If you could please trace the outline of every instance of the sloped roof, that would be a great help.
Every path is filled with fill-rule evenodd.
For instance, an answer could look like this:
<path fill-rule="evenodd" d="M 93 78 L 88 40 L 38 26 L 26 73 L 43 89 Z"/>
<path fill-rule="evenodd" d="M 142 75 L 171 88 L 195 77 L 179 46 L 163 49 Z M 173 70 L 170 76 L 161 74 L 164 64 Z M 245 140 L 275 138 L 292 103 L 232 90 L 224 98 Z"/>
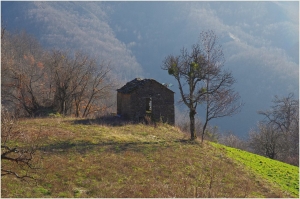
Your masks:
<path fill-rule="evenodd" d="M 173 91 L 167 88 L 167 87 L 153 79 L 146 79 L 136 78 L 131 81 L 127 83 L 122 87 L 119 89 L 117 89 L 118 92 L 123 93 L 130 93 L 138 88 L 142 86 L 146 83 L 150 81 L 156 82 L 157 83 L 164 87 L 172 92 L 173 92 Z"/>

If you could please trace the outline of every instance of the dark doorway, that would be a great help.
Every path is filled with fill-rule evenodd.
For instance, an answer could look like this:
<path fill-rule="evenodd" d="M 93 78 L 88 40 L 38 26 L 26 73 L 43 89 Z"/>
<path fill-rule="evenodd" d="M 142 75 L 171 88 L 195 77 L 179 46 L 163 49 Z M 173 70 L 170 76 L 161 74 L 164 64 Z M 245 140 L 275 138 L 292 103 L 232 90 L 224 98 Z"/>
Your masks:
<path fill-rule="evenodd" d="M 146 113 L 151 113 L 152 111 L 152 98 L 150 97 L 151 98 L 146 98 Z"/>

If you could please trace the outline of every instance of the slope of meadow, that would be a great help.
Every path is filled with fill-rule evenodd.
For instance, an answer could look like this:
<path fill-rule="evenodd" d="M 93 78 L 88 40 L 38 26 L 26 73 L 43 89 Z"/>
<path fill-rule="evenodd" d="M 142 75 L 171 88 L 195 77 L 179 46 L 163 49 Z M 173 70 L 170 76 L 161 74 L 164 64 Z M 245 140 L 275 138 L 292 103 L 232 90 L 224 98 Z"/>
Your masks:
<path fill-rule="evenodd" d="M 298 197 L 298 168 L 254 155 L 249 153 L 208 142 L 201 143 L 197 141 L 190 142 L 188 136 L 181 132 L 178 128 L 164 124 L 151 125 L 114 123 L 102 123 L 97 120 L 80 120 L 69 118 L 47 118 L 43 119 L 32 119 L 22 120 L 19 125 L 27 140 L 33 140 L 40 147 L 35 156 L 39 169 L 30 172 L 35 177 L 35 181 L 22 182 L 10 176 L 3 176 L 1 183 L 1 197 L 8 197 L 120 197 L 252 197 Z M 258 165 L 268 165 L 281 169 L 268 169 Z M 251 155 L 252 162 L 242 159 Z M 15 145 L 21 146 L 25 143 L 16 142 Z M 277 179 L 269 176 L 279 175 Z M 281 178 L 286 175 L 286 180 Z M 2 164 L 8 163 L 2 160 Z"/>
<path fill-rule="evenodd" d="M 226 155 L 234 160 L 238 163 L 245 166 L 249 170 L 254 173 L 266 180 L 274 186 L 279 188 L 292 195 L 293 196 L 298 197 L 299 193 L 299 167 L 298 167 L 274 160 L 261 156 L 241 150 L 214 143 L 210 143 L 214 146 L 226 151 Z"/>

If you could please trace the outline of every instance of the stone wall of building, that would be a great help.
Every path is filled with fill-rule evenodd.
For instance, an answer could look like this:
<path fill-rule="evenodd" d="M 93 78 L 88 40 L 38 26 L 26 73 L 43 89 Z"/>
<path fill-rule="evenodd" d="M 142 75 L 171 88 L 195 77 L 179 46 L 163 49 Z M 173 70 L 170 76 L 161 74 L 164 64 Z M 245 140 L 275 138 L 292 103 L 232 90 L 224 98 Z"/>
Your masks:
<path fill-rule="evenodd" d="M 130 102 L 131 96 L 131 95 L 126 93 L 122 93 L 118 92 L 117 95 L 117 114 L 120 115 L 126 119 L 129 119 L 133 116 L 129 113 L 131 113 L 131 109 L 130 105 L 131 101 Z"/>
<path fill-rule="evenodd" d="M 131 94 L 130 113 L 129 112 L 130 117 L 134 120 L 138 120 L 142 119 L 147 115 L 151 117 L 153 121 L 158 121 L 162 120 L 163 122 L 167 122 L 170 124 L 175 124 L 174 99 L 174 92 L 173 92 L 161 84 L 155 81 L 148 81 L 142 86 L 133 91 Z M 150 111 L 149 108 L 149 101 L 152 102 L 150 106 Z"/>

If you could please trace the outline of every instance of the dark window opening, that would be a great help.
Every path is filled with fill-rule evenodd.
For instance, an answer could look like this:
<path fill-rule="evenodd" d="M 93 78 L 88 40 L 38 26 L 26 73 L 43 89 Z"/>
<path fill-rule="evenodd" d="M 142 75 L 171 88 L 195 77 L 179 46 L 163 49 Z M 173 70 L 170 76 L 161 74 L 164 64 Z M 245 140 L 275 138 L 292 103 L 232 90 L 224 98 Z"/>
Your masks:
<path fill-rule="evenodd" d="M 146 111 L 147 113 L 151 113 L 152 111 L 152 98 L 146 98 Z"/>

